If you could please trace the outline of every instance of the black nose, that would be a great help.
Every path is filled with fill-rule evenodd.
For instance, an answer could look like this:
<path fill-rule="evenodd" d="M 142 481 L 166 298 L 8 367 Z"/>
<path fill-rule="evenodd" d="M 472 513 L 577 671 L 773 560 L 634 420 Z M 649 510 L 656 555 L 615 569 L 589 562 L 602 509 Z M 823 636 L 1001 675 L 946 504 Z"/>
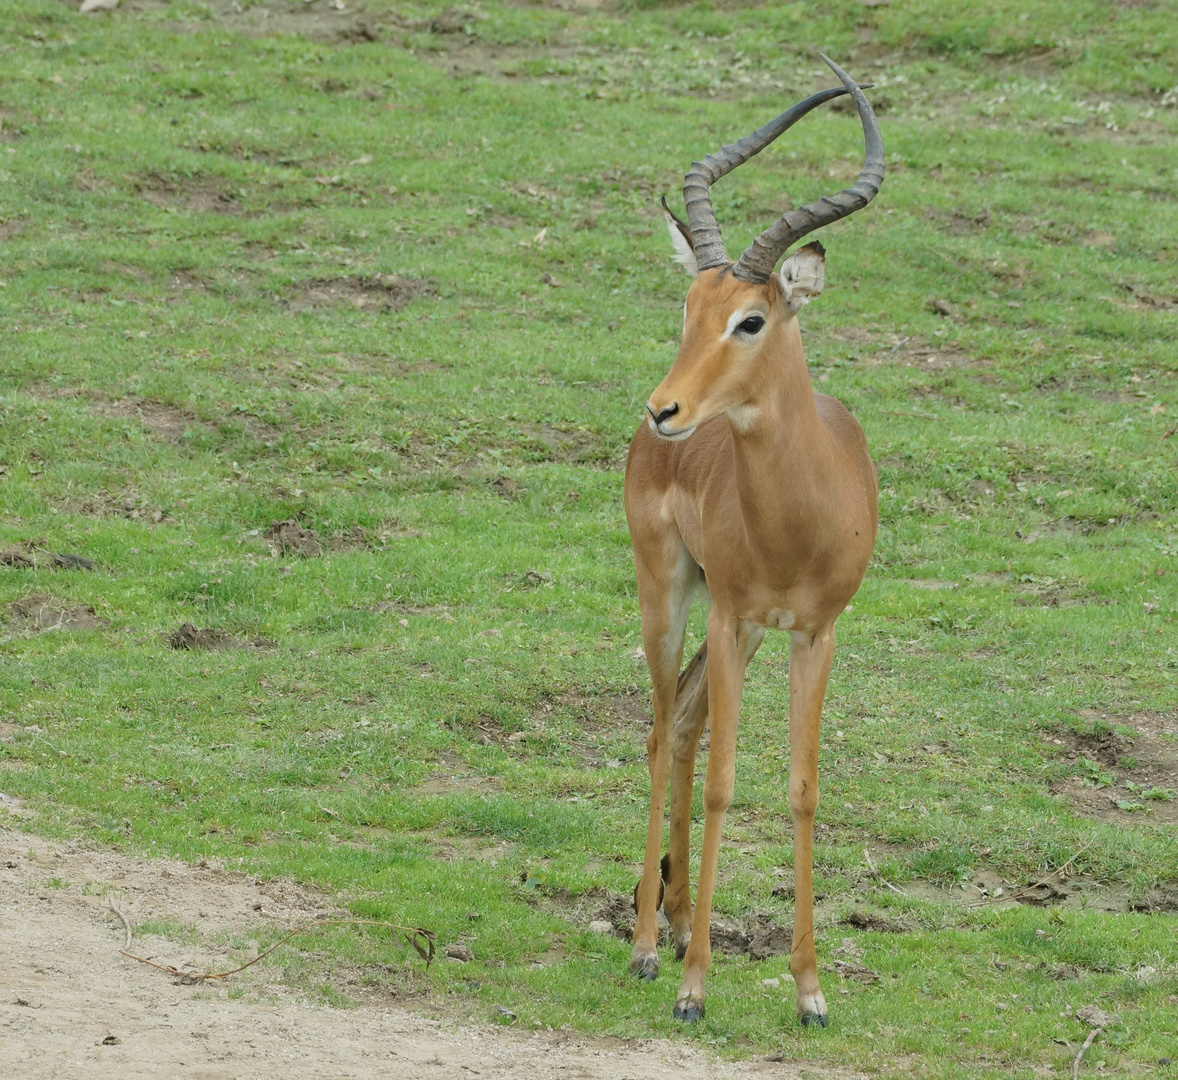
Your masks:
<path fill-rule="evenodd" d="M 673 403 L 669 406 L 662 409 L 656 414 L 648 403 L 647 409 L 656 425 L 659 425 L 666 420 L 676 415 L 679 411 L 679 407 L 677 403 Z"/>

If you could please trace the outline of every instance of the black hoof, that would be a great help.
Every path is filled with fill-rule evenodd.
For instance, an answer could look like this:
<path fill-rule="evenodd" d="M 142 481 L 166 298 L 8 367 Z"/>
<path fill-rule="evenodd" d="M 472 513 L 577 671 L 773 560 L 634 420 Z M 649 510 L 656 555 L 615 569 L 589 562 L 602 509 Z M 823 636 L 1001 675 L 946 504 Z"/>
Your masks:
<path fill-rule="evenodd" d="M 634 976 L 648 982 L 656 980 L 658 972 L 658 960 L 656 956 L 646 956 L 631 959 L 630 972 Z"/>
<path fill-rule="evenodd" d="M 825 1029 L 828 1025 L 828 1014 L 806 1013 L 800 1015 L 800 1021 L 803 1027 L 816 1026 Z"/>
<path fill-rule="evenodd" d="M 683 942 L 675 941 L 673 949 L 676 960 L 683 960 L 690 944 L 690 936 Z"/>
<path fill-rule="evenodd" d="M 685 1023 L 692 1023 L 703 1019 L 705 1015 L 705 1007 L 703 1003 L 698 1003 L 691 998 L 676 1002 L 673 1011 L 674 1018 Z"/>

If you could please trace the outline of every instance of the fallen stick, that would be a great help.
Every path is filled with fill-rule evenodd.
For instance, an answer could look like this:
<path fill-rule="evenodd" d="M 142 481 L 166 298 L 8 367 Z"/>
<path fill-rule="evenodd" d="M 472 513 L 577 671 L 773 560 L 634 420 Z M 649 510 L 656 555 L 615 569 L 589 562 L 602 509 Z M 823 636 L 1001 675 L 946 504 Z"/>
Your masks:
<path fill-rule="evenodd" d="M 251 960 L 232 970 L 214 973 L 186 971 L 133 954 L 129 951 L 132 933 L 131 925 L 124 914 L 115 905 L 113 899 L 108 899 L 109 907 L 122 921 L 126 931 L 125 948 L 118 950 L 124 956 L 162 971 L 187 983 L 195 983 L 212 980 L 223 980 L 252 966 L 292 939 L 316 927 L 338 925 L 369 925 L 385 927 L 391 930 L 395 939 L 399 935 L 416 950 L 428 967 L 435 956 L 436 933 L 421 927 L 412 928 L 377 920 L 357 919 L 330 919 L 313 921 L 295 929 Z"/>
<path fill-rule="evenodd" d="M 907 893 L 902 889 L 894 885 L 882 877 L 882 875 L 872 857 L 869 849 L 864 849 L 864 858 L 871 875 L 887 888 L 896 893 L 903 896 L 907 896 Z"/>
<path fill-rule="evenodd" d="M 1078 1080 L 1079 1072 L 1081 1061 L 1085 1053 L 1097 1037 L 1101 1034 L 1103 1029 L 1099 1027 L 1090 1032 L 1075 1058 L 1073 1066 L 1073 1080 Z"/>
<path fill-rule="evenodd" d="M 132 929 L 130 924 L 126 917 L 114 903 L 113 897 L 108 896 L 108 903 L 112 911 L 119 917 L 123 924 L 126 932 L 125 948 L 129 949 L 132 937 Z"/>

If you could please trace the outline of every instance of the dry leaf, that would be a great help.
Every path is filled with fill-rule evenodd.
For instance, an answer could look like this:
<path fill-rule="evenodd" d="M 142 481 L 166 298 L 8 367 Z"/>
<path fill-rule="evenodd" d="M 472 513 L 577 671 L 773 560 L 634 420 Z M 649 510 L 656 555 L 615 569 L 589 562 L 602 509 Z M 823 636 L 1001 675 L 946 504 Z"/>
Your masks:
<path fill-rule="evenodd" d="M 119 5 L 119 0 L 83 0 L 79 10 L 83 13 L 97 11 L 101 11 L 114 10 Z"/>

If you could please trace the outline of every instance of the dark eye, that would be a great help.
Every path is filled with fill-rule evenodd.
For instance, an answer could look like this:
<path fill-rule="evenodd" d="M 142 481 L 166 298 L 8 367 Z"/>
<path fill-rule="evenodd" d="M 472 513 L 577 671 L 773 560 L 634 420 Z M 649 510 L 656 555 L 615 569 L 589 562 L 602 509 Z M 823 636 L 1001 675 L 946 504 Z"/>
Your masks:
<path fill-rule="evenodd" d="M 755 315 L 747 318 L 739 324 L 738 329 L 743 332 L 752 335 L 759 333 L 763 326 L 765 320 L 760 316 Z"/>

